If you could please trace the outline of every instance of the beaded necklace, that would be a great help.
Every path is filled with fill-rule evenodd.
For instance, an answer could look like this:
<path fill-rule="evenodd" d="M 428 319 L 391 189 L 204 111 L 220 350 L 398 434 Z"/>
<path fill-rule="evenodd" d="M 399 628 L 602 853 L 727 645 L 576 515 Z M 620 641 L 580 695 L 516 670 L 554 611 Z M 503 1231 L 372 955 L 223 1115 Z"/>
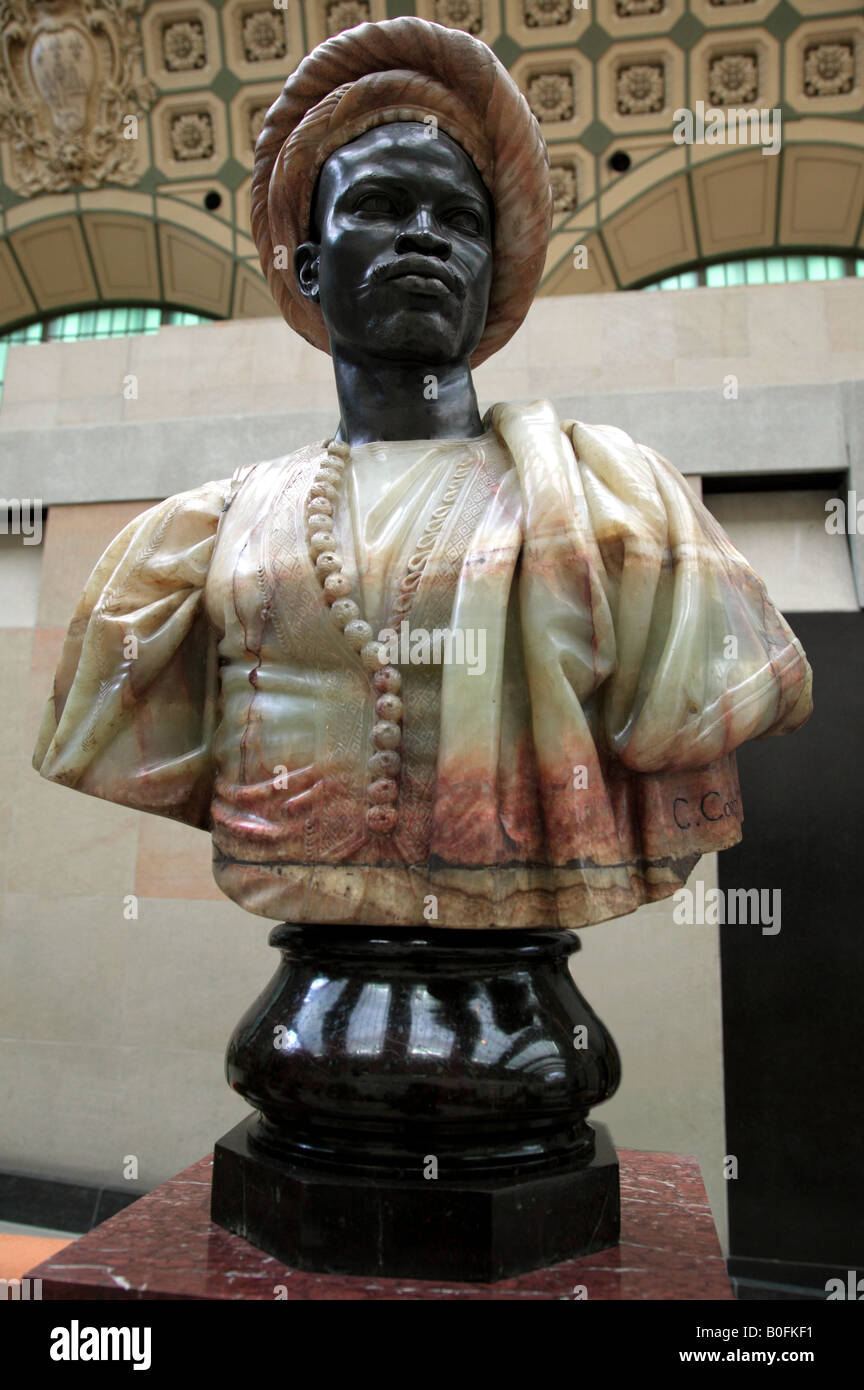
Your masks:
<path fill-rule="evenodd" d="M 347 443 L 331 440 L 326 445 L 326 455 L 315 474 L 306 502 L 306 540 L 333 620 L 352 649 L 358 653 L 370 680 L 375 704 L 376 721 L 371 732 L 372 749 L 367 764 L 368 773 L 366 823 L 368 830 L 377 835 L 390 835 L 397 826 L 403 713 L 401 672 L 388 661 L 384 645 L 375 639 L 372 627 L 362 618 L 359 605 L 353 598 L 334 530 L 336 501 L 351 449 Z M 393 628 L 408 615 L 425 564 L 466 476 L 478 459 L 473 451 L 455 470 L 440 506 L 436 508 L 409 561 L 409 572 L 400 584 L 389 628 Z"/>

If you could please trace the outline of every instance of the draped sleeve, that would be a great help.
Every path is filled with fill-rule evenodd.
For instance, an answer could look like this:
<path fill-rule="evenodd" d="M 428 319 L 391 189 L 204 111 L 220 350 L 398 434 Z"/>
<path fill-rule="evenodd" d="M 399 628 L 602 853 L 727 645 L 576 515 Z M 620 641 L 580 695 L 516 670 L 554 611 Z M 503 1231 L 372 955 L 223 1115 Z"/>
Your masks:
<path fill-rule="evenodd" d="M 616 659 L 604 689 L 603 717 L 606 745 L 625 767 L 642 773 L 702 768 L 726 756 L 747 740 L 791 732 L 804 723 L 812 709 L 810 668 L 800 643 L 767 594 L 766 587 L 674 467 L 654 451 L 635 444 L 622 430 L 571 423 L 570 430 L 582 487 L 603 563 L 604 584 L 614 623 Z"/>
<path fill-rule="evenodd" d="M 205 617 L 203 594 L 221 515 L 233 494 L 232 482 L 214 482 L 167 499 L 136 517 L 111 543 L 92 572 L 72 618 L 34 752 L 33 765 L 47 779 L 117 803 L 209 828 L 212 769 L 212 739 L 218 711 L 217 637 Z"/>

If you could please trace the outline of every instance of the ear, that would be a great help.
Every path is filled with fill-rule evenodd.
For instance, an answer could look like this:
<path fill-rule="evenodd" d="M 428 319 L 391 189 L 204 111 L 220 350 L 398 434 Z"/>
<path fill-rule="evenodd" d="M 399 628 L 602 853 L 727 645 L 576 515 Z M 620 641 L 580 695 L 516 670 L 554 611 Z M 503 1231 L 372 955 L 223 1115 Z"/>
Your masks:
<path fill-rule="evenodd" d="M 319 297 L 319 279 L 320 245 L 313 242 L 304 242 L 297 247 L 294 254 L 294 269 L 296 278 L 301 291 L 304 296 L 312 300 L 317 301 Z"/>

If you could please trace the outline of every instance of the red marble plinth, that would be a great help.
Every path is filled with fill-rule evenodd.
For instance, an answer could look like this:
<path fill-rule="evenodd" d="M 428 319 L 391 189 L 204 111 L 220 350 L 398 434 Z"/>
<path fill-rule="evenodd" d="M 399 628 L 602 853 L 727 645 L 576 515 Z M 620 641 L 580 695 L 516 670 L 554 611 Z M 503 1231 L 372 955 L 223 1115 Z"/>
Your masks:
<path fill-rule="evenodd" d="M 620 1150 L 622 1237 L 619 1247 L 491 1284 L 338 1276 L 295 1271 L 209 1221 L 212 1158 L 203 1159 L 30 1271 L 30 1278 L 41 1278 L 43 1299 L 89 1299 L 306 1300 L 569 1299 L 586 1296 L 589 1300 L 732 1300 L 732 1295 L 697 1161 L 691 1157 Z"/>

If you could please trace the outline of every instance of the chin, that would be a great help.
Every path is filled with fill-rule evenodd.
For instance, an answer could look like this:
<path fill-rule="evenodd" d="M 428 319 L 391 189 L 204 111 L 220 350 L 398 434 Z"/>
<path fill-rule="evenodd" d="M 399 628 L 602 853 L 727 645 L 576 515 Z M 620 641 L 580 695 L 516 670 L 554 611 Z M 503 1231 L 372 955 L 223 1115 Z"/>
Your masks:
<path fill-rule="evenodd" d="M 374 337 L 375 355 L 392 360 L 442 366 L 462 360 L 469 355 L 471 348 L 466 349 L 464 331 L 449 324 L 444 323 L 436 316 L 420 316 L 412 314 L 392 319 L 380 325 Z"/>

